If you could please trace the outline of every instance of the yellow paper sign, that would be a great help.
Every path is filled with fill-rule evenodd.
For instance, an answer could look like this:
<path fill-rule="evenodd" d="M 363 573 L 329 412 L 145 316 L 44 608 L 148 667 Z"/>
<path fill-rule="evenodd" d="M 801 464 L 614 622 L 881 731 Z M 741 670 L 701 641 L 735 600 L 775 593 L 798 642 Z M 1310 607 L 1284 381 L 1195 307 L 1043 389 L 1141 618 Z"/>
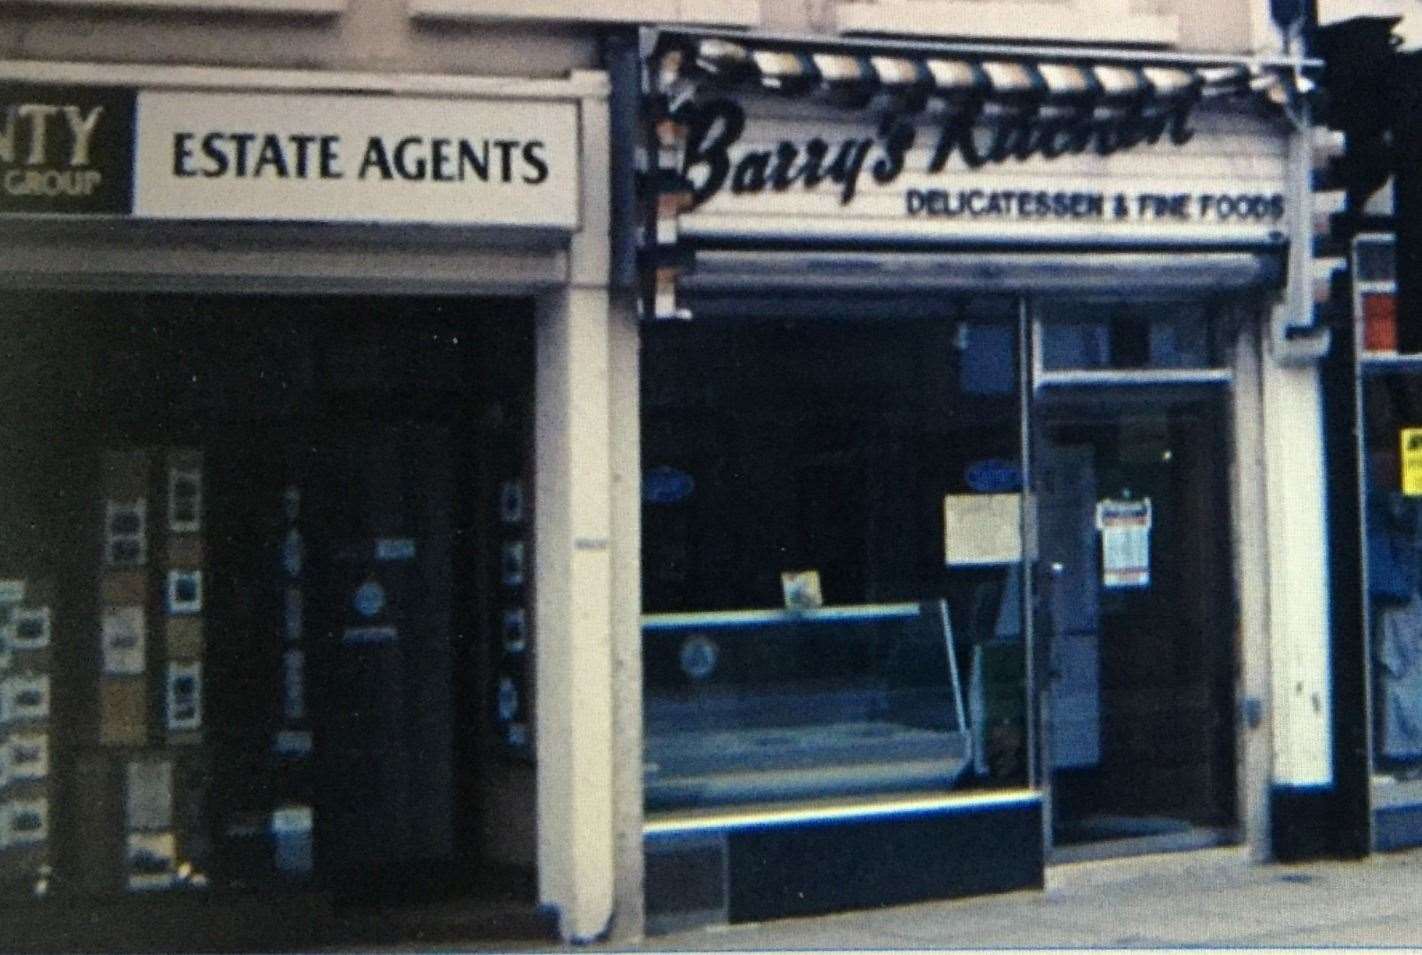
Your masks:
<path fill-rule="evenodd" d="M 1422 427 L 1401 428 L 1400 436 L 1401 486 L 1403 494 L 1409 496 L 1422 496 Z"/>

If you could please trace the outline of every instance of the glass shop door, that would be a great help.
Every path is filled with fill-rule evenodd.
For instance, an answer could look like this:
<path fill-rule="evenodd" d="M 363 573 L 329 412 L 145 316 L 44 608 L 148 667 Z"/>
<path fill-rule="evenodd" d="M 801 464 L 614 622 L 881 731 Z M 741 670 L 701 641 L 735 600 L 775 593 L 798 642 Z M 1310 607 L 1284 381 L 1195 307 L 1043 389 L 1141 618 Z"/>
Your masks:
<path fill-rule="evenodd" d="M 1211 350 L 1212 318 L 1207 309 L 1057 302 L 1036 310 L 1031 472 L 1037 514 L 1036 620 L 1043 730 L 1041 754 L 1049 782 L 1051 859 L 1056 861 L 1201 847 L 1232 840 L 1235 811 L 1233 714 L 1234 616 L 1230 540 L 1228 379 Z"/>
<path fill-rule="evenodd" d="M 318 818 L 318 840 L 328 874 L 343 879 L 375 877 L 404 883 L 453 855 L 455 825 L 453 664 L 455 652 L 451 590 L 454 539 L 449 515 L 454 498 L 453 441 L 444 427 L 404 422 L 351 428 L 318 451 L 316 488 L 344 488 L 342 495 L 305 494 L 312 521 L 313 568 L 309 608 L 314 634 L 310 650 L 317 711 L 318 753 L 326 784 Z"/>

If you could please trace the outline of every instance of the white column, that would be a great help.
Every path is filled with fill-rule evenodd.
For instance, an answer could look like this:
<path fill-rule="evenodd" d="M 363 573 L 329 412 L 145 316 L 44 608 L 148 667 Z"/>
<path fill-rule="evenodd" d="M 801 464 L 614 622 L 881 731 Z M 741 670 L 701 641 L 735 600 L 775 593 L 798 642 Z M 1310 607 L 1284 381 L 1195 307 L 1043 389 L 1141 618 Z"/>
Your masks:
<path fill-rule="evenodd" d="M 1269 344 L 1261 363 L 1261 396 L 1265 466 L 1269 585 L 1269 616 L 1274 785 L 1289 787 L 1327 786 L 1332 784 L 1329 580 L 1327 558 L 1326 477 L 1321 378 L 1317 364 L 1329 347 L 1329 333 L 1323 329 L 1302 337 L 1296 331 L 1310 326 L 1315 317 L 1312 289 L 1312 195 L 1309 182 L 1310 151 L 1306 134 L 1297 130 L 1289 136 L 1289 206 L 1292 211 L 1286 288 L 1270 314 Z"/>
<path fill-rule="evenodd" d="M 641 475 L 639 393 L 640 330 L 631 296 L 614 298 L 610 356 L 612 431 L 612 618 L 614 762 L 615 908 L 612 941 L 620 943 L 638 941 L 644 932 L 643 733 L 641 630 Z"/>
<path fill-rule="evenodd" d="M 1324 450 L 1320 376 L 1314 365 L 1283 365 L 1266 356 L 1262 368 L 1262 408 L 1264 428 L 1268 540 L 1270 657 L 1272 669 L 1273 783 L 1284 786 L 1322 786 L 1332 784 L 1329 619 Z"/>
<path fill-rule="evenodd" d="M 1240 837 L 1254 860 L 1263 861 L 1271 856 L 1270 794 L 1274 741 L 1270 711 L 1271 687 L 1269 609 L 1269 538 L 1261 368 L 1262 343 L 1267 336 L 1256 309 L 1245 310 L 1235 351 L 1232 420 L 1235 447 L 1232 473 L 1233 551 L 1238 610 L 1238 669 L 1235 680 L 1235 696 L 1239 710 L 1236 734 L 1237 817 L 1241 828 Z"/>
<path fill-rule="evenodd" d="M 609 142 L 605 76 L 599 94 L 581 100 L 581 225 L 568 246 L 568 287 L 540 298 L 537 318 L 535 547 L 536 715 L 539 900 L 558 913 L 560 934 L 568 941 L 591 942 L 608 932 L 613 920 L 616 871 L 614 843 L 614 690 L 612 673 L 614 604 L 625 617 L 624 601 L 614 601 L 612 355 L 613 330 L 609 294 Z M 602 74 L 575 74 L 585 86 Z M 618 573 L 619 585 L 626 588 L 625 573 Z"/>
<path fill-rule="evenodd" d="M 536 714 L 539 901 L 558 910 L 561 934 L 569 940 L 590 941 L 606 931 L 611 917 L 613 876 L 610 495 L 608 352 L 608 296 L 604 289 L 572 289 L 543 299 L 538 315 L 536 441 L 535 542 Z"/>

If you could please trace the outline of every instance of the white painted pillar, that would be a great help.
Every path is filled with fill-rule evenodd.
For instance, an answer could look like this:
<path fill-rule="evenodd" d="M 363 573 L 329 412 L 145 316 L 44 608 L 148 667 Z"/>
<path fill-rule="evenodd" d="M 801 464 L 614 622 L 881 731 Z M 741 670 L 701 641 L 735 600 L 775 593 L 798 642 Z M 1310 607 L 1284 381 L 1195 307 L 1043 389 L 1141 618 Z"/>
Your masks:
<path fill-rule="evenodd" d="M 1272 670 L 1273 784 L 1297 788 L 1332 784 L 1332 760 L 1328 585 L 1324 449 L 1320 374 L 1314 364 L 1285 365 L 1266 356 L 1262 365 L 1262 410 L 1264 431 L 1268 544 L 1270 658 Z"/>
<path fill-rule="evenodd" d="M 639 391 L 640 335 L 635 306 L 629 294 L 614 299 L 610 356 L 612 402 L 612 617 L 614 765 L 615 914 L 611 940 L 620 944 L 640 940 L 645 929 L 643 750 L 643 686 L 641 644 L 641 475 Z"/>
<path fill-rule="evenodd" d="M 1238 611 L 1238 670 L 1235 678 L 1237 811 L 1241 839 L 1253 860 L 1264 861 L 1271 857 L 1270 796 L 1274 741 L 1270 714 L 1271 686 L 1269 608 L 1269 537 L 1264 438 L 1261 352 L 1268 331 L 1261 330 L 1259 313 L 1252 309 L 1243 314 L 1235 351 L 1232 414 L 1234 453 L 1232 473 L 1233 551 Z"/>
<path fill-rule="evenodd" d="M 1310 327 L 1315 317 L 1312 289 L 1312 198 L 1309 179 L 1310 148 L 1307 135 L 1297 130 L 1289 136 L 1289 206 L 1292 211 L 1286 288 L 1270 314 L 1269 343 L 1261 363 L 1261 412 L 1263 421 L 1268 549 L 1271 716 L 1274 744 L 1272 777 L 1275 787 L 1306 788 L 1332 785 L 1329 580 L 1327 557 L 1326 476 L 1321 377 L 1317 364 L 1329 348 L 1329 332 L 1315 328 L 1313 334 L 1290 336 L 1289 331 Z"/>
<path fill-rule="evenodd" d="M 591 942 L 607 932 L 612 920 L 615 876 L 614 835 L 612 628 L 613 611 L 611 322 L 607 287 L 609 275 L 608 124 L 605 78 L 601 94 L 582 99 L 581 227 L 569 243 L 567 288 L 540 297 L 536 322 L 535 501 L 535 698 L 539 901 L 558 913 L 560 934 L 568 941 Z"/>

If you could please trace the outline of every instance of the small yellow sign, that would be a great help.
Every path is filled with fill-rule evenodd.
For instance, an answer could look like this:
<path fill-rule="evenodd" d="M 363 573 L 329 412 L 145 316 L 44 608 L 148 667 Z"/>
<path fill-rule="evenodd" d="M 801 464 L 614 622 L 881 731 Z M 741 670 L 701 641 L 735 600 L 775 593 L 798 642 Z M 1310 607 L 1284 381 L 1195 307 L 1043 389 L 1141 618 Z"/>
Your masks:
<path fill-rule="evenodd" d="M 1401 486 L 1404 496 L 1422 496 L 1422 427 L 1401 428 L 1400 435 Z"/>

